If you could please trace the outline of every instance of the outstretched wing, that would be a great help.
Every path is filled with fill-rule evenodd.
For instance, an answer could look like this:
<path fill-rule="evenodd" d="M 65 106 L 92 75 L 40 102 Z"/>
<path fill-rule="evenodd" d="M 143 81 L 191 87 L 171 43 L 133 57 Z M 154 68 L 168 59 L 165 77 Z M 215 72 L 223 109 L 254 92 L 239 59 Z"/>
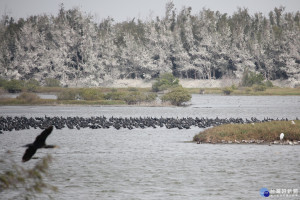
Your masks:
<path fill-rule="evenodd" d="M 49 127 L 43 131 L 40 135 L 37 136 L 33 144 L 33 146 L 36 146 L 34 147 L 40 148 L 44 146 L 45 144 L 46 138 L 49 136 L 53 129 L 53 126 L 51 126 Z"/>
<path fill-rule="evenodd" d="M 25 162 L 31 159 L 34 154 L 35 154 L 37 150 L 38 149 L 32 146 L 31 146 L 27 148 L 22 158 L 22 161 Z"/>

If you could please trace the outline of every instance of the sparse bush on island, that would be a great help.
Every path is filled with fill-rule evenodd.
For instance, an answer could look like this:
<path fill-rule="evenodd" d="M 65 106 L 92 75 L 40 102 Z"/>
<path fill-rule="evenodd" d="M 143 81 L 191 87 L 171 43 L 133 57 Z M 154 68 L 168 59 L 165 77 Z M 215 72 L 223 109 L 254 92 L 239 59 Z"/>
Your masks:
<path fill-rule="evenodd" d="M 4 83 L 4 88 L 10 93 L 17 93 L 22 91 L 24 85 L 24 81 L 18 80 L 9 80 L 11 81 L 6 81 L 5 85 Z"/>
<path fill-rule="evenodd" d="M 179 85 L 179 79 L 175 77 L 170 73 L 165 73 L 167 74 L 162 74 L 152 86 L 152 90 L 155 92 L 166 90 L 171 88 L 178 87 Z"/>
<path fill-rule="evenodd" d="M 232 87 L 226 87 L 222 89 L 223 93 L 226 95 L 230 95 L 233 91 Z"/>
<path fill-rule="evenodd" d="M 7 82 L 8 81 L 2 78 L 0 78 L 0 87 L 4 87 Z"/>
<path fill-rule="evenodd" d="M 83 100 L 100 100 L 104 99 L 104 95 L 99 89 L 91 88 L 83 88 L 85 89 L 81 89 L 78 94 L 79 94 L 80 98 Z"/>
<path fill-rule="evenodd" d="M 125 92 L 120 92 L 116 90 L 118 89 L 112 89 L 112 91 L 107 93 L 104 95 L 104 99 L 109 100 L 123 100 L 123 99 L 126 94 Z"/>
<path fill-rule="evenodd" d="M 37 94 L 28 92 L 24 92 L 20 94 L 17 98 L 19 100 L 21 100 L 27 103 L 34 103 L 38 101 L 39 99 L 40 101 L 40 98 Z"/>
<path fill-rule="evenodd" d="M 252 87 L 253 91 L 255 92 L 259 92 L 264 91 L 268 88 L 274 87 L 271 81 L 270 80 L 264 81 L 265 80 L 262 74 L 253 72 L 246 70 L 245 71 L 242 78 L 241 85 L 241 86 L 246 87 Z"/>
<path fill-rule="evenodd" d="M 183 103 L 191 100 L 192 96 L 191 95 L 188 91 L 189 90 L 184 89 L 184 88 L 180 86 L 173 89 L 169 92 L 161 97 L 162 101 L 170 101 L 172 105 L 179 106 L 183 105 L 181 104 Z"/>
<path fill-rule="evenodd" d="M 25 84 L 25 87 L 27 91 L 32 92 L 36 92 L 38 88 L 39 86 L 40 88 L 40 84 L 37 80 L 33 79 L 28 80 Z"/>
<path fill-rule="evenodd" d="M 155 93 L 148 93 L 146 96 L 146 97 L 145 101 L 148 102 L 152 102 L 156 100 L 157 96 L 157 94 Z"/>
<path fill-rule="evenodd" d="M 251 87 L 255 84 L 259 85 L 263 85 L 263 82 L 264 78 L 262 74 L 249 71 L 250 70 L 245 70 L 243 74 L 243 76 L 241 82 L 241 86 L 246 87 Z"/>
<path fill-rule="evenodd" d="M 52 78 L 46 78 L 45 81 L 45 86 L 48 87 L 60 87 L 60 81 L 56 79 Z"/>
<path fill-rule="evenodd" d="M 267 88 L 271 88 L 274 87 L 273 83 L 269 80 L 268 80 L 264 83 Z"/>
<path fill-rule="evenodd" d="M 0 87 L 2 87 L 10 93 L 16 93 L 20 92 L 24 90 L 31 92 L 36 92 L 39 87 L 40 87 L 40 83 L 36 80 L 35 79 L 31 79 L 26 81 L 20 80 L 14 80 L 16 79 L 10 80 L 0 79 Z"/>
<path fill-rule="evenodd" d="M 234 84 L 232 84 L 231 87 L 232 90 L 235 90 L 239 88 Z"/>
<path fill-rule="evenodd" d="M 255 92 L 260 91 L 264 91 L 268 88 L 263 84 L 259 84 L 261 85 L 254 84 L 252 87 Z"/>
<path fill-rule="evenodd" d="M 57 99 L 60 100 L 75 100 L 78 95 L 78 92 L 75 90 L 71 89 L 67 89 L 63 91 L 58 94 Z"/>
<path fill-rule="evenodd" d="M 138 91 L 134 91 L 136 92 L 130 92 L 125 95 L 124 100 L 127 104 L 131 105 L 140 103 L 144 101 L 145 101 L 146 97 L 146 95 L 145 94 Z"/>
<path fill-rule="evenodd" d="M 126 102 L 126 103 L 130 105 L 139 104 L 143 102 L 152 102 L 156 100 L 157 94 L 155 93 L 150 93 L 138 91 L 138 89 L 136 88 L 129 88 L 127 92 L 120 91 L 120 92 L 115 89 L 108 93 L 104 95 L 104 99 L 109 100 L 122 100 Z"/>
<path fill-rule="evenodd" d="M 130 87 L 129 86 L 128 91 L 134 92 L 138 91 L 138 88 L 134 87 Z"/>

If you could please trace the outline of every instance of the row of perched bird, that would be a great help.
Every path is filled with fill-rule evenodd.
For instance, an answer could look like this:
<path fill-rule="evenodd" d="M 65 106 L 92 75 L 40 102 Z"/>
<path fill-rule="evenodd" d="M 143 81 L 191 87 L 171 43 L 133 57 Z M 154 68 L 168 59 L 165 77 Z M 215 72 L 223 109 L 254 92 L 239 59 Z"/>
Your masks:
<path fill-rule="evenodd" d="M 165 127 L 169 129 L 173 128 L 184 129 L 188 129 L 193 126 L 201 128 L 205 128 L 225 124 L 236 123 L 234 124 L 255 123 L 264 122 L 268 121 L 279 120 L 280 119 L 275 119 L 267 118 L 260 120 L 254 117 L 250 119 L 234 118 L 199 118 L 185 117 L 181 118 L 145 117 L 112 117 L 108 118 L 104 116 L 84 118 L 82 117 L 47 117 L 49 116 L 41 117 L 32 117 L 28 118 L 23 116 L 22 117 L 0 116 L 0 133 L 3 133 L 3 131 L 24 130 L 24 129 L 37 128 L 44 129 L 52 125 L 57 129 L 62 129 L 66 127 L 70 129 L 74 129 L 89 128 L 93 129 L 108 128 L 113 127 L 116 129 L 125 128 L 129 129 L 140 128 L 145 128 L 150 127 L 154 128 L 159 127 Z M 280 120 L 289 120 L 283 118 Z"/>

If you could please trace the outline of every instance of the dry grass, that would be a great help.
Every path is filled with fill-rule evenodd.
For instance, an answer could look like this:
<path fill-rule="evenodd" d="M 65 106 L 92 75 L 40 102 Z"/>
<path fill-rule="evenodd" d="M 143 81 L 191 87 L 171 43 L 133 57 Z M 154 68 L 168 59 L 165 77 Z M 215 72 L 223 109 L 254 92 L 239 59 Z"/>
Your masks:
<path fill-rule="evenodd" d="M 264 91 L 254 91 L 253 88 L 249 87 L 242 87 L 237 89 L 236 89 L 230 94 L 233 95 L 260 95 L 258 96 L 265 95 L 277 95 L 281 96 L 290 95 L 300 95 L 300 88 L 282 88 L 276 87 L 268 88 Z M 198 94 L 200 93 L 200 90 L 202 90 L 206 93 L 204 94 L 223 94 L 223 88 L 188 88 L 189 93 Z"/>
<path fill-rule="evenodd" d="M 55 103 L 57 104 L 64 105 L 122 105 L 127 104 L 124 101 L 120 100 L 97 100 L 93 101 L 79 100 L 59 100 Z"/>
<path fill-rule="evenodd" d="M 293 141 L 300 141 L 300 122 L 298 119 L 293 125 L 291 121 L 276 121 L 260 123 L 250 124 L 228 124 L 215 127 L 206 130 L 194 136 L 193 141 L 209 142 L 218 143 L 223 140 L 228 141 L 232 141 L 239 140 L 237 141 L 246 140 L 264 140 L 265 142 L 269 142 L 279 140 L 279 136 L 282 131 L 285 135 L 283 139 Z"/>
<path fill-rule="evenodd" d="M 123 101 L 119 100 L 98 100 L 94 101 L 76 100 L 65 100 L 45 99 L 37 99 L 33 101 L 29 101 L 24 99 L 10 98 L 2 98 L 4 99 L 0 99 L 0 105 L 45 105 L 122 105 L 127 104 Z"/>
<path fill-rule="evenodd" d="M 37 99 L 33 101 L 29 101 L 25 99 L 9 98 L 1 98 L 0 101 L 0 105 L 31 105 L 52 105 L 56 103 L 56 100 L 52 99 Z"/>

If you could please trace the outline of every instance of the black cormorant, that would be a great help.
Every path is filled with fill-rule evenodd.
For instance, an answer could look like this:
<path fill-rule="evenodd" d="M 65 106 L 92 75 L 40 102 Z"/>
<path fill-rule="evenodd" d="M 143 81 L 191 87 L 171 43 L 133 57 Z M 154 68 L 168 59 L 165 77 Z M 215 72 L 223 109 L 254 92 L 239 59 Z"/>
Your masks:
<path fill-rule="evenodd" d="M 24 147 L 28 147 L 25 152 L 22 158 L 22 161 L 25 162 L 31 159 L 34 154 L 36 153 L 37 149 L 42 148 L 54 148 L 57 146 L 53 145 L 46 145 L 46 143 L 45 142 L 47 137 L 49 136 L 53 129 L 53 126 L 51 126 L 46 129 L 39 135 L 38 135 L 33 143 L 25 145 Z"/>

